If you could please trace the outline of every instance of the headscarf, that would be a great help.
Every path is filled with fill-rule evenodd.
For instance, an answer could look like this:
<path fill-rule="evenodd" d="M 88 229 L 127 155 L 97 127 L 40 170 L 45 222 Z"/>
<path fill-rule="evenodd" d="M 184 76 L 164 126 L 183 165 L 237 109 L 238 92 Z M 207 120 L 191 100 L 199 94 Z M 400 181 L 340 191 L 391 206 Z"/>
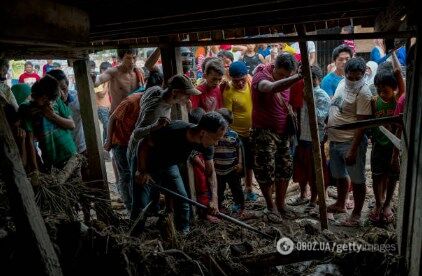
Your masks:
<path fill-rule="evenodd" d="M 368 86 L 374 83 L 374 78 L 376 74 L 378 66 L 378 64 L 376 62 L 372 61 L 368 61 L 366 64 L 366 66 L 370 68 L 371 72 L 370 74 L 365 74 L 365 82 Z"/>
<path fill-rule="evenodd" d="M 21 84 L 16 84 L 11 87 L 12 92 L 14 95 L 16 99 L 18 105 L 20 105 L 30 96 L 31 92 L 31 88 L 28 84 L 24 83 L 19 83 Z"/>

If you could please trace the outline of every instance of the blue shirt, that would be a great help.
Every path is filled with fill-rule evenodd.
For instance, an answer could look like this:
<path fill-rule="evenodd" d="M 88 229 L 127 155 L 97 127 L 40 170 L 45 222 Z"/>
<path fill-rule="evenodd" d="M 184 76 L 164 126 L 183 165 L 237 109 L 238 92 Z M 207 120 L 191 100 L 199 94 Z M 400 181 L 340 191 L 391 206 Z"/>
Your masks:
<path fill-rule="evenodd" d="M 269 45 L 266 49 L 262 49 L 261 46 L 258 50 L 258 54 L 261 54 L 264 58 L 269 55 L 270 55 L 271 51 L 271 47 Z"/>
<path fill-rule="evenodd" d="M 329 74 L 324 77 L 320 85 L 321 88 L 331 97 L 333 97 L 339 82 L 345 77 L 339 76 L 333 72 L 330 72 Z"/>
<path fill-rule="evenodd" d="M 331 102 L 330 98 L 326 92 L 318 86 L 313 88 L 315 105 L 316 109 L 316 114 L 318 126 L 319 138 L 321 142 L 324 136 L 325 120 L 328 116 Z M 304 105 L 300 113 L 300 117 L 301 123 L 300 125 L 301 129 L 300 136 L 300 140 L 307 141 L 312 141 L 309 122 L 308 113 L 307 103 L 304 101 Z"/>

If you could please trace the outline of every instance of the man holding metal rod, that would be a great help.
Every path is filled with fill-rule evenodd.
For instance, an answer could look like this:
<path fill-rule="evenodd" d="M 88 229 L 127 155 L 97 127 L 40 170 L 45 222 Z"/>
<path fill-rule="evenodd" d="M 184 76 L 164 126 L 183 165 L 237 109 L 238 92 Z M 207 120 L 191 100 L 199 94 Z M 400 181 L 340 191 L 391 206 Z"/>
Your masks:
<path fill-rule="evenodd" d="M 145 185 L 150 182 L 164 186 L 187 198 L 187 193 L 179 169 L 178 164 L 182 163 L 187 161 L 192 151 L 195 150 L 204 153 L 207 179 L 211 193 L 211 200 L 209 206 L 210 211 L 213 213 L 217 212 L 218 207 L 217 188 L 216 176 L 213 163 L 213 145 L 219 141 L 226 131 L 227 127 L 227 123 L 219 113 L 215 112 L 209 112 L 202 117 L 198 125 L 194 125 L 183 121 L 174 121 L 161 129 L 152 133 L 141 141 L 138 150 L 138 165 L 136 175 L 139 187 L 144 190 L 141 201 L 143 206 L 147 205 L 150 199 L 149 194 L 151 191 L 152 185 Z M 184 201 L 176 201 L 175 205 L 176 217 L 175 215 L 176 226 L 184 235 L 189 232 L 189 217 L 190 208 L 188 203 Z"/>

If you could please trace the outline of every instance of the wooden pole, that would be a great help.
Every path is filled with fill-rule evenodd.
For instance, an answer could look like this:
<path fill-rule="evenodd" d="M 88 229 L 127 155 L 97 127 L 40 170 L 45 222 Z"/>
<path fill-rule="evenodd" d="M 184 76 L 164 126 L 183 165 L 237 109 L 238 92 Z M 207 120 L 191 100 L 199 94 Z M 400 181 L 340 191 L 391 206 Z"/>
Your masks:
<path fill-rule="evenodd" d="M 35 265 L 29 269 L 35 274 L 56 275 L 62 275 L 60 264 L 57 256 L 55 252 L 39 209 L 35 202 L 34 194 L 21 161 L 19 151 L 15 142 L 4 112 L 5 100 L 0 96 L 0 160 L 1 174 L 6 184 L 11 210 L 14 216 L 17 231 L 29 252 L 35 252 L 37 256 L 33 256 L 34 260 L 29 261 L 30 266 Z M 26 262 L 25 260 L 21 260 L 23 266 Z"/>
<path fill-rule="evenodd" d="M 83 122 L 83 126 L 87 148 L 88 167 L 84 181 L 88 183 L 89 187 L 100 191 L 99 195 L 95 195 L 107 200 L 105 202 L 110 202 L 110 196 L 103 154 L 103 149 L 98 121 L 97 109 L 92 80 L 90 76 L 86 59 L 81 60 L 75 60 L 73 64 L 80 106 L 81 115 Z M 109 203 L 101 208 L 100 213 L 96 212 L 99 219 L 109 223 L 111 217 L 113 217 L 110 203 Z"/>
<path fill-rule="evenodd" d="M 400 198 L 398 210 L 398 221 L 397 226 L 399 249 L 400 255 L 405 256 L 408 269 L 408 275 L 420 275 L 422 270 L 422 261 L 421 256 L 422 244 L 421 242 L 422 230 L 422 138 L 421 123 L 422 125 L 422 97 L 420 96 L 422 92 L 422 80 L 420 77 L 422 73 L 422 45 L 421 41 L 422 35 L 422 24 L 417 25 L 417 40 L 415 52 L 415 57 L 410 57 L 410 64 L 407 64 L 408 72 L 408 81 L 406 99 L 406 105 L 404 115 L 404 125 L 402 137 L 402 143 L 401 170 L 399 192 Z"/>
<path fill-rule="evenodd" d="M 308 110 L 308 115 L 309 121 L 312 140 L 313 158 L 315 177 L 318 194 L 318 198 L 321 228 L 322 229 L 328 229 L 327 212 L 326 208 L 325 193 L 324 179 L 323 175 L 321 150 L 318 132 L 314 95 L 313 94 L 313 87 L 308 54 L 307 45 L 307 41 L 300 41 L 299 44 L 301 54 L 302 68 L 302 73 L 304 77 L 304 82 L 305 86 L 304 90 L 306 102 Z M 303 25 L 296 25 L 299 36 L 305 35 L 305 26 Z"/>
<path fill-rule="evenodd" d="M 160 44 L 160 48 L 163 71 L 165 82 L 167 84 L 168 79 L 177 74 L 182 74 L 183 72 L 181 57 L 180 49 L 175 47 L 173 44 L 166 43 L 166 41 L 162 39 L 164 43 Z M 196 200 L 196 196 L 193 167 L 189 161 L 186 164 L 186 177 L 188 184 L 189 192 L 191 199 Z M 171 113 L 172 120 L 182 120 L 188 122 L 188 113 L 186 105 L 182 106 L 178 104 L 172 108 L 172 115 Z M 196 216 L 196 211 L 194 207 L 192 207 L 192 214 L 194 219 Z"/>

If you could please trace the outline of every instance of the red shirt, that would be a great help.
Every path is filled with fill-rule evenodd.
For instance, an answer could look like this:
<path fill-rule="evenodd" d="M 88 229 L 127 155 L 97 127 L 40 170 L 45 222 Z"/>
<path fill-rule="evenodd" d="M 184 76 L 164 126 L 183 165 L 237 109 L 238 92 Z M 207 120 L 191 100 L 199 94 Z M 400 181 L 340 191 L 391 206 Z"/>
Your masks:
<path fill-rule="evenodd" d="M 204 112 L 215 111 L 223 107 L 223 103 L 222 94 L 220 89 L 220 85 L 214 88 L 209 88 L 206 84 L 202 84 L 196 87 L 200 92 L 201 90 L 202 94 L 198 95 L 191 96 L 190 100 L 191 100 L 193 109 L 194 108 L 200 107 L 206 111 Z"/>
<path fill-rule="evenodd" d="M 25 83 L 29 85 L 30 86 L 32 86 L 36 81 L 40 80 L 40 78 L 38 74 L 34 73 L 30 73 L 24 72 L 24 73 L 20 75 L 19 79 L 19 83 Z"/>
<path fill-rule="evenodd" d="M 299 81 L 295 83 L 294 83 L 290 89 L 290 104 L 295 111 L 303 107 L 304 95 L 304 83 L 303 79 Z"/>
<path fill-rule="evenodd" d="M 136 123 L 139 115 L 140 109 L 140 101 L 143 93 L 135 93 L 125 98 L 118 106 L 117 106 L 112 115 L 115 121 L 114 125 L 113 132 L 111 136 L 112 145 L 116 145 L 128 146 L 129 140 L 132 133 L 135 128 Z"/>
<path fill-rule="evenodd" d="M 278 93 L 264 93 L 258 90 L 259 81 L 266 80 L 273 82 L 275 81 L 272 74 L 275 65 L 271 64 L 266 65 L 262 64 L 257 67 L 252 80 L 252 101 L 253 105 L 252 120 L 252 127 L 254 128 L 269 129 L 279 134 L 283 134 L 285 131 L 287 114 L 288 112 L 277 95 L 278 94 L 288 103 L 289 101 L 290 89 L 287 89 Z"/>

